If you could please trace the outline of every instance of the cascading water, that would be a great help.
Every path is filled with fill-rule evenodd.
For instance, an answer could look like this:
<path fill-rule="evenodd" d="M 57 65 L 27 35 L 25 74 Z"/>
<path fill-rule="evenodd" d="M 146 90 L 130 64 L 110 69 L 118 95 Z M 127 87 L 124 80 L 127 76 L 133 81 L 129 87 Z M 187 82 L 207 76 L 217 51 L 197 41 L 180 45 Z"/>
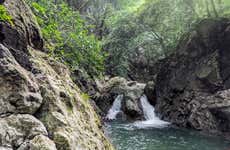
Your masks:
<path fill-rule="evenodd" d="M 116 118 L 117 115 L 120 111 L 121 113 L 121 102 L 123 98 L 123 95 L 118 95 L 114 101 L 112 107 L 110 108 L 106 117 L 106 119 L 111 120 L 117 119 Z"/>
<path fill-rule="evenodd" d="M 137 121 L 133 123 L 122 122 L 118 121 L 110 122 L 106 125 L 106 129 L 108 136 L 110 136 L 114 145 L 115 145 L 117 150 L 178 150 L 225 150 L 229 149 L 230 143 L 229 141 L 223 138 L 219 137 L 206 136 L 197 132 L 184 129 L 180 129 L 171 127 L 167 127 L 170 123 L 164 121 L 157 117 L 156 112 L 155 114 L 154 108 L 148 101 L 147 96 L 141 96 L 140 101 L 143 111 L 145 121 Z M 116 99 L 113 104 L 112 108 L 108 111 L 107 119 L 116 119 L 117 114 L 120 112 L 121 106 L 121 102 L 124 96 L 120 95 Z M 158 129 L 163 128 L 165 129 Z"/>
<path fill-rule="evenodd" d="M 134 123 L 134 127 L 135 126 L 139 128 L 146 128 L 150 127 L 161 128 L 166 127 L 171 123 L 161 120 L 160 119 L 160 118 L 156 116 L 155 110 L 153 106 L 149 103 L 147 98 L 145 95 L 140 98 L 141 104 L 143 110 L 145 121 L 138 121 Z"/>
<path fill-rule="evenodd" d="M 140 98 L 140 99 L 143 110 L 144 116 L 146 120 L 153 120 L 158 119 L 156 116 L 154 107 L 151 105 L 149 103 L 146 96 L 145 95 Z"/>

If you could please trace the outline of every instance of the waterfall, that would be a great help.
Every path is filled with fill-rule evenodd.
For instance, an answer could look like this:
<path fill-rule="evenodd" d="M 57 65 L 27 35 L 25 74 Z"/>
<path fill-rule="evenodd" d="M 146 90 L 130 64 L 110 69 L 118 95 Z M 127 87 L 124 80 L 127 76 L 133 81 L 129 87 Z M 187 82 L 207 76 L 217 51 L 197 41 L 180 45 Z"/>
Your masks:
<path fill-rule="evenodd" d="M 150 104 L 148 101 L 147 97 L 145 95 L 140 98 L 141 104 L 141 105 L 143 109 L 144 116 L 146 120 L 154 120 L 158 119 L 155 113 L 155 108 L 151 105 Z"/>
<path fill-rule="evenodd" d="M 118 95 L 114 101 L 112 107 L 110 108 L 106 117 L 107 119 L 112 120 L 116 119 L 117 114 L 120 112 L 121 112 L 121 102 L 123 98 L 123 95 Z"/>
<path fill-rule="evenodd" d="M 145 95 L 140 98 L 141 104 L 143 110 L 145 121 L 138 121 L 134 123 L 135 126 L 139 128 L 145 128 L 150 127 L 161 128 L 166 127 L 171 123 L 162 120 L 158 117 L 157 116 L 155 112 L 155 108 L 150 104 L 146 96 Z"/>

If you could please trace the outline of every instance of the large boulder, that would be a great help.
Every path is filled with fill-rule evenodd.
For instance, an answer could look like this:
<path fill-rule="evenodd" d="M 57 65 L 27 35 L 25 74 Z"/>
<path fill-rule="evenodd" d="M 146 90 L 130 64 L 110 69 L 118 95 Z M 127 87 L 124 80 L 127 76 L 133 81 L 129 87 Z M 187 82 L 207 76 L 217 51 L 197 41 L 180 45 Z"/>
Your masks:
<path fill-rule="evenodd" d="M 23 0 L 5 0 L 1 2 L 6 8 L 13 19 L 13 25 L 0 21 L 0 98 L 0 149 L 37 150 L 43 149 L 48 150 L 73 150 L 77 149 L 86 150 L 113 150 L 113 147 L 103 133 L 101 124 L 97 115 L 88 101 L 82 97 L 82 93 L 70 77 L 70 72 L 66 66 L 52 58 L 43 52 L 43 42 L 41 34 L 35 18 L 29 8 Z"/>
<path fill-rule="evenodd" d="M 97 106 L 100 108 L 103 113 L 102 115 L 105 116 L 108 111 L 112 105 L 115 99 L 119 94 L 123 94 L 122 88 L 124 87 L 126 83 L 126 79 L 119 77 L 115 77 L 105 81 L 101 81 L 102 85 L 101 89 L 99 91 L 94 97 L 94 101 L 95 101 Z"/>
<path fill-rule="evenodd" d="M 140 101 L 141 96 L 143 96 L 144 92 L 145 84 L 137 83 L 138 82 L 134 82 L 130 81 L 132 82 L 127 82 L 126 86 L 122 89 L 124 89 L 123 95 L 124 93 L 124 101 L 123 110 L 126 115 L 127 113 L 129 118 L 130 117 L 136 119 L 142 119 L 143 117 L 143 112 Z"/>
<path fill-rule="evenodd" d="M 200 130 L 215 131 L 229 131 L 229 117 L 227 117 L 229 112 L 229 91 L 222 91 L 230 88 L 230 21 L 227 19 L 221 19 L 217 20 L 211 19 L 207 19 L 200 22 L 190 34 L 186 38 L 182 39 L 178 46 L 177 51 L 166 59 L 165 59 L 157 78 L 155 89 L 157 98 L 156 110 L 162 115 L 162 118 L 180 126 L 192 128 Z"/>
<path fill-rule="evenodd" d="M 112 78 L 107 82 L 104 85 L 99 96 L 95 99 L 96 103 L 101 110 L 106 114 L 111 107 L 114 101 L 118 95 L 123 95 L 122 106 L 122 110 L 128 118 L 133 119 L 139 119 L 143 118 L 143 114 L 140 102 L 141 97 L 144 93 L 145 84 L 134 82 L 136 81 L 129 81 L 121 77 L 116 77 Z"/>

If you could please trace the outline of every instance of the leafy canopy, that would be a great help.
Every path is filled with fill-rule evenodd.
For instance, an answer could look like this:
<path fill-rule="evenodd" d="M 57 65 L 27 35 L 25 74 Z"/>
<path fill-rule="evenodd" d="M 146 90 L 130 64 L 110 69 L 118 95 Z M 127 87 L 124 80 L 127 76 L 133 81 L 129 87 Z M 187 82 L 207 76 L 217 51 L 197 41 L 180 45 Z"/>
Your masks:
<path fill-rule="evenodd" d="M 46 48 L 50 50 L 51 55 L 55 56 L 58 59 L 69 65 L 73 69 L 82 69 L 86 71 L 92 75 L 99 75 L 104 69 L 104 60 L 106 55 L 101 49 L 101 43 L 93 34 L 89 34 L 88 28 L 85 24 L 84 20 L 81 19 L 79 12 L 74 10 L 70 7 L 63 1 L 56 2 L 49 0 L 41 0 L 36 2 L 29 0 L 30 5 L 37 18 L 38 22 L 41 27 L 43 35 L 47 43 Z"/>

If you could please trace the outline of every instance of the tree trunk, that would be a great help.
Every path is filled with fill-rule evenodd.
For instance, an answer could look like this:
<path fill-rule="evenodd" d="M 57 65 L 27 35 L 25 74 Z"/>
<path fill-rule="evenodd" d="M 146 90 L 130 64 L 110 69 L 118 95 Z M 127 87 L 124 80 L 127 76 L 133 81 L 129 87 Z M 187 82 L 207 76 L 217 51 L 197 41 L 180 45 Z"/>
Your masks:
<path fill-rule="evenodd" d="M 206 10 L 208 18 L 209 17 L 211 17 L 211 13 L 210 13 L 208 0 L 205 0 L 206 6 Z"/>
<path fill-rule="evenodd" d="M 214 0 L 211 0 L 211 4 L 215 17 L 218 17 L 218 13 L 216 8 Z"/>

